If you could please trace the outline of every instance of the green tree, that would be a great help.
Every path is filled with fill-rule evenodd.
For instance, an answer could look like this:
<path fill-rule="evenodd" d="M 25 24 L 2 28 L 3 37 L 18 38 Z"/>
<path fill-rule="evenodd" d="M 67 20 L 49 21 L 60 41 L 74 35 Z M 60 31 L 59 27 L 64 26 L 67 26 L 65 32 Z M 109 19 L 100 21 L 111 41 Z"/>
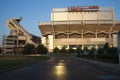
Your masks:
<path fill-rule="evenodd" d="M 40 54 L 47 54 L 48 52 L 48 50 L 43 44 L 39 44 L 36 49 L 37 53 Z"/>
<path fill-rule="evenodd" d="M 2 52 L 2 48 L 0 46 L 0 55 Z"/>
<path fill-rule="evenodd" d="M 89 52 L 89 55 L 94 55 L 95 48 L 93 47 L 92 47 Z"/>
<path fill-rule="evenodd" d="M 55 53 L 59 53 L 60 52 L 59 48 L 55 47 L 53 51 Z"/>
<path fill-rule="evenodd" d="M 65 55 L 67 51 L 65 47 L 62 47 L 62 49 L 60 51 L 62 55 Z"/>
<path fill-rule="evenodd" d="M 27 54 L 31 54 L 35 53 L 35 46 L 33 44 L 29 44 L 29 43 L 25 45 L 22 52 L 25 56 Z"/>
<path fill-rule="evenodd" d="M 78 57 L 80 57 L 80 54 L 82 51 L 81 47 L 77 47 L 76 52 Z"/>
<path fill-rule="evenodd" d="M 109 47 L 108 50 L 108 54 L 117 54 L 117 52 L 118 52 L 116 47 Z"/>
<path fill-rule="evenodd" d="M 108 42 L 106 43 L 105 44 L 103 48 L 104 52 L 104 53 L 108 53 L 109 46 Z"/>
<path fill-rule="evenodd" d="M 104 52 L 103 48 L 99 47 L 97 51 L 97 54 L 103 54 Z"/>
<path fill-rule="evenodd" d="M 73 49 L 70 47 L 68 51 L 68 53 L 74 53 L 74 49 Z"/>
<path fill-rule="evenodd" d="M 83 50 L 85 55 L 88 55 L 89 50 L 88 47 L 84 47 L 84 49 Z"/>

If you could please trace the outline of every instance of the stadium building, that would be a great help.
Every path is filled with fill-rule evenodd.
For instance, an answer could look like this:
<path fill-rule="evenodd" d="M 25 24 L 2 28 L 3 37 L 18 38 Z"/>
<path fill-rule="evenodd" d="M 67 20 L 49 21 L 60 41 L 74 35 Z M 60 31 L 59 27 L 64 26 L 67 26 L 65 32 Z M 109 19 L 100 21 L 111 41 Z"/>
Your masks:
<path fill-rule="evenodd" d="M 20 18 L 9 18 L 6 23 L 6 25 L 10 31 L 10 34 L 8 35 L 4 35 L 3 38 L 3 45 L 2 43 L 3 53 L 5 53 L 7 56 L 7 54 L 12 55 L 14 55 L 15 51 L 17 53 L 21 52 L 24 46 L 28 43 L 36 45 L 40 43 L 40 37 L 33 35 L 25 30 L 20 24 L 21 19 L 22 20 L 21 16 Z"/>
<path fill-rule="evenodd" d="M 78 46 L 79 46 L 83 47 L 81 48 L 88 47 L 88 48 L 95 47 L 95 48 L 102 47 L 107 41 L 111 47 L 117 47 L 117 34 L 120 29 L 120 21 L 117 21 L 115 18 L 114 9 L 110 7 L 89 6 L 71 6 L 73 7 L 61 8 L 53 8 L 51 14 L 51 21 L 49 22 L 40 22 L 38 25 L 42 35 L 42 42 L 49 50 L 49 52 L 52 52 L 55 47 L 61 48 L 64 46 L 66 46 L 66 49 L 69 49 L 70 47 L 75 48 Z"/>

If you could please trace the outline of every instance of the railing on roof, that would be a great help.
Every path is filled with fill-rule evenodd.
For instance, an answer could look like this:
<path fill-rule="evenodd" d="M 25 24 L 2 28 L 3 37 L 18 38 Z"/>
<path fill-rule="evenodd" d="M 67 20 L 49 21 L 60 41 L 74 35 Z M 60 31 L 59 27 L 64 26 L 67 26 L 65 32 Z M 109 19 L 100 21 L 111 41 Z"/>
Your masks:
<path fill-rule="evenodd" d="M 59 21 L 45 22 L 40 22 L 39 25 L 52 25 L 52 24 L 56 25 L 60 25 L 69 24 L 84 24 L 82 23 L 87 24 L 100 24 L 98 23 L 103 24 L 114 24 L 114 21 L 112 20 L 83 20 L 85 21 L 81 20 L 76 20 L 72 21 Z M 115 24 L 120 24 L 120 21 L 115 21 Z"/>
<path fill-rule="evenodd" d="M 114 22 L 115 21 L 109 20 L 100 20 L 100 24 L 113 24 Z"/>
<path fill-rule="evenodd" d="M 120 21 L 116 20 L 118 21 L 115 21 L 116 24 L 120 24 Z"/>

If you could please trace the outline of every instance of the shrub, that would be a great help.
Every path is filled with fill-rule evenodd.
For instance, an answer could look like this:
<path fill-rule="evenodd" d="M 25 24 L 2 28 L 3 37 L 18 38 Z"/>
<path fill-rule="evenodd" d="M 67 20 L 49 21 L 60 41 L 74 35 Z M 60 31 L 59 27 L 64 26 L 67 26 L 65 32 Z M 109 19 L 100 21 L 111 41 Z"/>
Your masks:
<path fill-rule="evenodd" d="M 117 54 L 118 50 L 117 52 L 117 48 L 113 47 L 111 47 L 108 49 L 108 53 L 111 54 Z"/>
<path fill-rule="evenodd" d="M 99 54 L 98 53 L 97 58 L 104 59 L 113 60 L 117 60 L 118 58 L 118 54 Z"/>
<path fill-rule="evenodd" d="M 42 44 L 39 44 L 36 49 L 37 53 L 40 54 L 47 54 L 48 52 L 47 48 Z"/>
<path fill-rule="evenodd" d="M 93 47 L 92 46 L 91 50 L 90 50 L 88 55 L 94 55 L 95 48 Z"/>
<path fill-rule="evenodd" d="M 101 48 L 99 47 L 97 51 L 97 54 L 103 54 L 104 52 L 103 48 Z"/>
<path fill-rule="evenodd" d="M 64 46 L 60 51 L 62 54 L 62 55 L 66 55 L 65 54 L 67 51 Z"/>
<path fill-rule="evenodd" d="M 0 55 L 2 52 L 2 48 L 0 46 Z"/>
<path fill-rule="evenodd" d="M 31 54 L 35 53 L 35 46 L 33 44 L 29 44 L 29 43 L 25 45 L 22 52 L 25 56 L 27 54 Z"/>
<path fill-rule="evenodd" d="M 55 53 L 59 53 L 60 52 L 59 48 L 55 47 L 53 51 Z"/>

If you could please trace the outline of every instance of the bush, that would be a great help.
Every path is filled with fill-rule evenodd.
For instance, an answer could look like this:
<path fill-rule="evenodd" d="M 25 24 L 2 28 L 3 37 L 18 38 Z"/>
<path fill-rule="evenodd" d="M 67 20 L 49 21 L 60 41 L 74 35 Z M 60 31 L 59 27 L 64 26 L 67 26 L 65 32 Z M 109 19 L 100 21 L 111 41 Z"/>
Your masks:
<path fill-rule="evenodd" d="M 60 52 L 59 48 L 55 47 L 53 51 L 55 53 L 59 53 Z"/>
<path fill-rule="evenodd" d="M 0 55 L 2 52 L 2 48 L 0 46 Z"/>
<path fill-rule="evenodd" d="M 67 52 L 66 48 L 64 47 L 59 51 L 63 54 L 61 55 L 65 55 Z"/>
<path fill-rule="evenodd" d="M 70 54 L 75 52 L 73 48 L 72 50 L 71 46 L 68 50 L 68 54 L 69 52 Z"/>
<path fill-rule="evenodd" d="M 103 48 L 98 48 L 97 53 L 98 54 L 103 54 L 104 52 Z"/>
<path fill-rule="evenodd" d="M 118 63 L 118 54 L 98 54 L 97 57 L 98 60 L 107 62 L 114 63 Z"/>
<path fill-rule="evenodd" d="M 108 42 L 106 43 L 105 44 L 103 48 L 104 52 L 104 53 L 108 53 L 109 46 Z"/>
<path fill-rule="evenodd" d="M 33 44 L 29 44 L 29 43 L 25 45 L 22 52 L 25 56 L 27 54 L 31 54 L 35 53 L 35 46 Z"/>
<path fill-rule="evenodd" d="M 118 54 L 99 54 L 98 53 L 97 58 L 104 59 L 112 60 L 113 59 L 118 59 Z"/>
<path fill-rule="evenodd" d="M 77 55 L 77 57 L 80 57 L 80 55 L 82 51 L 81 47 L 77 47 L 76 51 Z"/>
<path fill-rule="evenodd" d="M 111 54 L 117 54 L 118 53 L 117 48 L 113 47 L 109 47 L 111 48 L 108 48 L 108 53 Z"/>
<path fill-rule="evenodd" d="M 47 48 L 42 44 L 39 44 L 36 49 L 37 53 L 40 54 L 47 54 L 48 52 Z"/>
<path fill-rule="evenodd" d="M 91 50 L 90 50 L 88 55 L 94 55 L 95 48 L 93 47 L 92 46 Z"/>

